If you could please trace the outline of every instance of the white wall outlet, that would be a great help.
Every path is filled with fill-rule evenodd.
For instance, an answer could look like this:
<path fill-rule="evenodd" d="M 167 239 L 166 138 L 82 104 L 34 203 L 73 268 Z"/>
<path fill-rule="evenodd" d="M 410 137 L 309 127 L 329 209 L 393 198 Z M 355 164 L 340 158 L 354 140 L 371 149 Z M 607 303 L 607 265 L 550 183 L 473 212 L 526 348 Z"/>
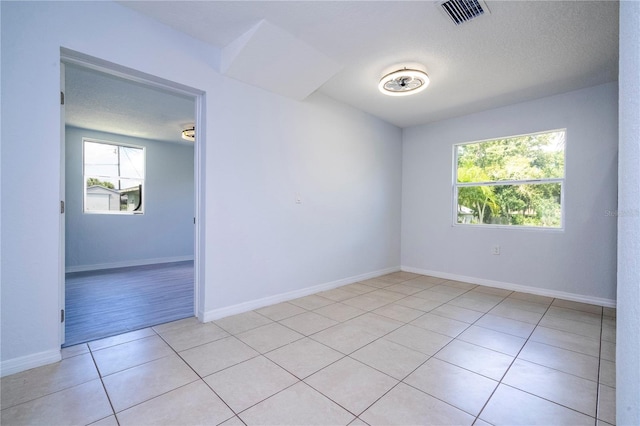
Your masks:
<path fill-rule="evenodd" d="M 500 255 L 500 246 L 498 245 L 494 245 L 492 248 L 492 255 Z"/>

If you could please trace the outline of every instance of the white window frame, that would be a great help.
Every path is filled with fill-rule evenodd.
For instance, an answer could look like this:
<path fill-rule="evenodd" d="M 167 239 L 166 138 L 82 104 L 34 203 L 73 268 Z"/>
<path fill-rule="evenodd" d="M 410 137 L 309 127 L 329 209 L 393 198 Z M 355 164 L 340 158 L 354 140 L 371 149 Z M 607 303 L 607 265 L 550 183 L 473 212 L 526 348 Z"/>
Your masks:
<path fill-rule="evenodd" d="M 487 139 L 458 143 L 452 146 L 453 155 L 452 180 L 452 226 L 457 227 L 487 228 L 498 229 L 529 230 L 547 232 L 564 232 L 565 226 L 565 209 L 566 211 L 565 187 L 567 163 L 567 128 L 560 128 L 548 130 Z M 483 181 L 484 182 L 463 183 L 457 182 L 458 166 L 458 146 L 483 143 L 503 139 L 507 139 L 540 134 L 553 133 L 556 132 L 564 132 L 565 136 L 564 161 L 564 172 L 562 178 L 529 179 L 517 180 Z M 523 225 L 484 224 L 478 224 L 458 223 L 458 188 L 466 187 L 485 186 L 539 184 L 550 184 L 553 183 L 560 183 L 560 190 L 561 222 L 559 227 L 550 227 Z"/>
<path fill-rule="evenodd" d="M 84 214 L 129 215 L 144 215 L 145 211 L 146 189 L 146 171 L 147 167 L 146 156 L 146 147 L 137 145 L 113 141 L 96 139 L 87 137 L 82 137 L 82 155 L 81 159 L 82 163 L 82 184 L 83 204 L 82 209 Z M 104 175 L 87 174 L 85 169 L 85 143 L 87 142 L 124 147 L 133 148 L 142 150 L 142 156 L 144 167 L 144 172 L 142 177 L 134 179 L 141 181 L 142 191 L 142 197 L 140 211 L 101 210 L 87 210 L 87 187 L 86 183 L 88 178 L 98 178 L 99 180 L 112 179 L 133 179 L 128 177 Z"/>

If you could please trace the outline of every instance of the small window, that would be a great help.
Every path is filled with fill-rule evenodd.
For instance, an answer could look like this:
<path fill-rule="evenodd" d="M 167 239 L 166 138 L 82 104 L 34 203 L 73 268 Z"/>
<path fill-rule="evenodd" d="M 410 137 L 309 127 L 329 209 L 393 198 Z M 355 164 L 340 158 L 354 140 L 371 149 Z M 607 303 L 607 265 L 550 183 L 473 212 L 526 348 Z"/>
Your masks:
<path fill-rule="evenodd" d="M 511 227 L 563 228 L 563 195 L 565 172 L 565 129 L 545 132 L 470 143 L 458 144 L 454 146 L 454 224 L 477 225 L 487 225 Z"/>
<path fill-rule="evenodd" d="M 84 208 L 84 212 L 89 213 L 116 214 L 143 214 L 143 203 L 145 168 L 145 148 L 88 139 L 83 139 Z"/>

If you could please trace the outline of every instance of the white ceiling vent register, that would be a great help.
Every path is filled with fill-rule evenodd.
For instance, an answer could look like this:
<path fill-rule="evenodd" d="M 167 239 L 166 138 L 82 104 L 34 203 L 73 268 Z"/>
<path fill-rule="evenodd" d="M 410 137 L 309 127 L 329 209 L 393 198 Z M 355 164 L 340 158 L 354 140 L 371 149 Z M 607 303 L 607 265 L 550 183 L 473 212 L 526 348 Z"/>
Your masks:
<path fill-rule="evenodd" d="M 448 0 L 439 4 L 445 12 L 457 26 L 484 14 L 488 14 L 489 10 L 483 0 Z"/>

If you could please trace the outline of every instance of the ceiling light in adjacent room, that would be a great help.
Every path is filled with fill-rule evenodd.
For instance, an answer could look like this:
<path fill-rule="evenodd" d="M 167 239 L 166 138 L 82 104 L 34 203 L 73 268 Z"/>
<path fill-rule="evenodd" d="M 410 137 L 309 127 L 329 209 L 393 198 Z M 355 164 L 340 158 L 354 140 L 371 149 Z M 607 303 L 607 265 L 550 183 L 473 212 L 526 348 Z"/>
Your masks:
<path fill-rule="evenodd" d="M 385 75 L 380 81 L 378 86 L 380 91 L 386 95 L 395 96 L 405 96 L 421 92 L 423 90 L 428 86 L 430 81 L 428 75 L 423 71 L 415 69 L 410 69 L 404 68 Z"/>
<path fill-rule="evenodd" d="M 192 128 L 188 128 L 182 131 L 182 139 L 193 142 L 194 140 L 195 142 L 195 127 L 190 127 Z"/>

